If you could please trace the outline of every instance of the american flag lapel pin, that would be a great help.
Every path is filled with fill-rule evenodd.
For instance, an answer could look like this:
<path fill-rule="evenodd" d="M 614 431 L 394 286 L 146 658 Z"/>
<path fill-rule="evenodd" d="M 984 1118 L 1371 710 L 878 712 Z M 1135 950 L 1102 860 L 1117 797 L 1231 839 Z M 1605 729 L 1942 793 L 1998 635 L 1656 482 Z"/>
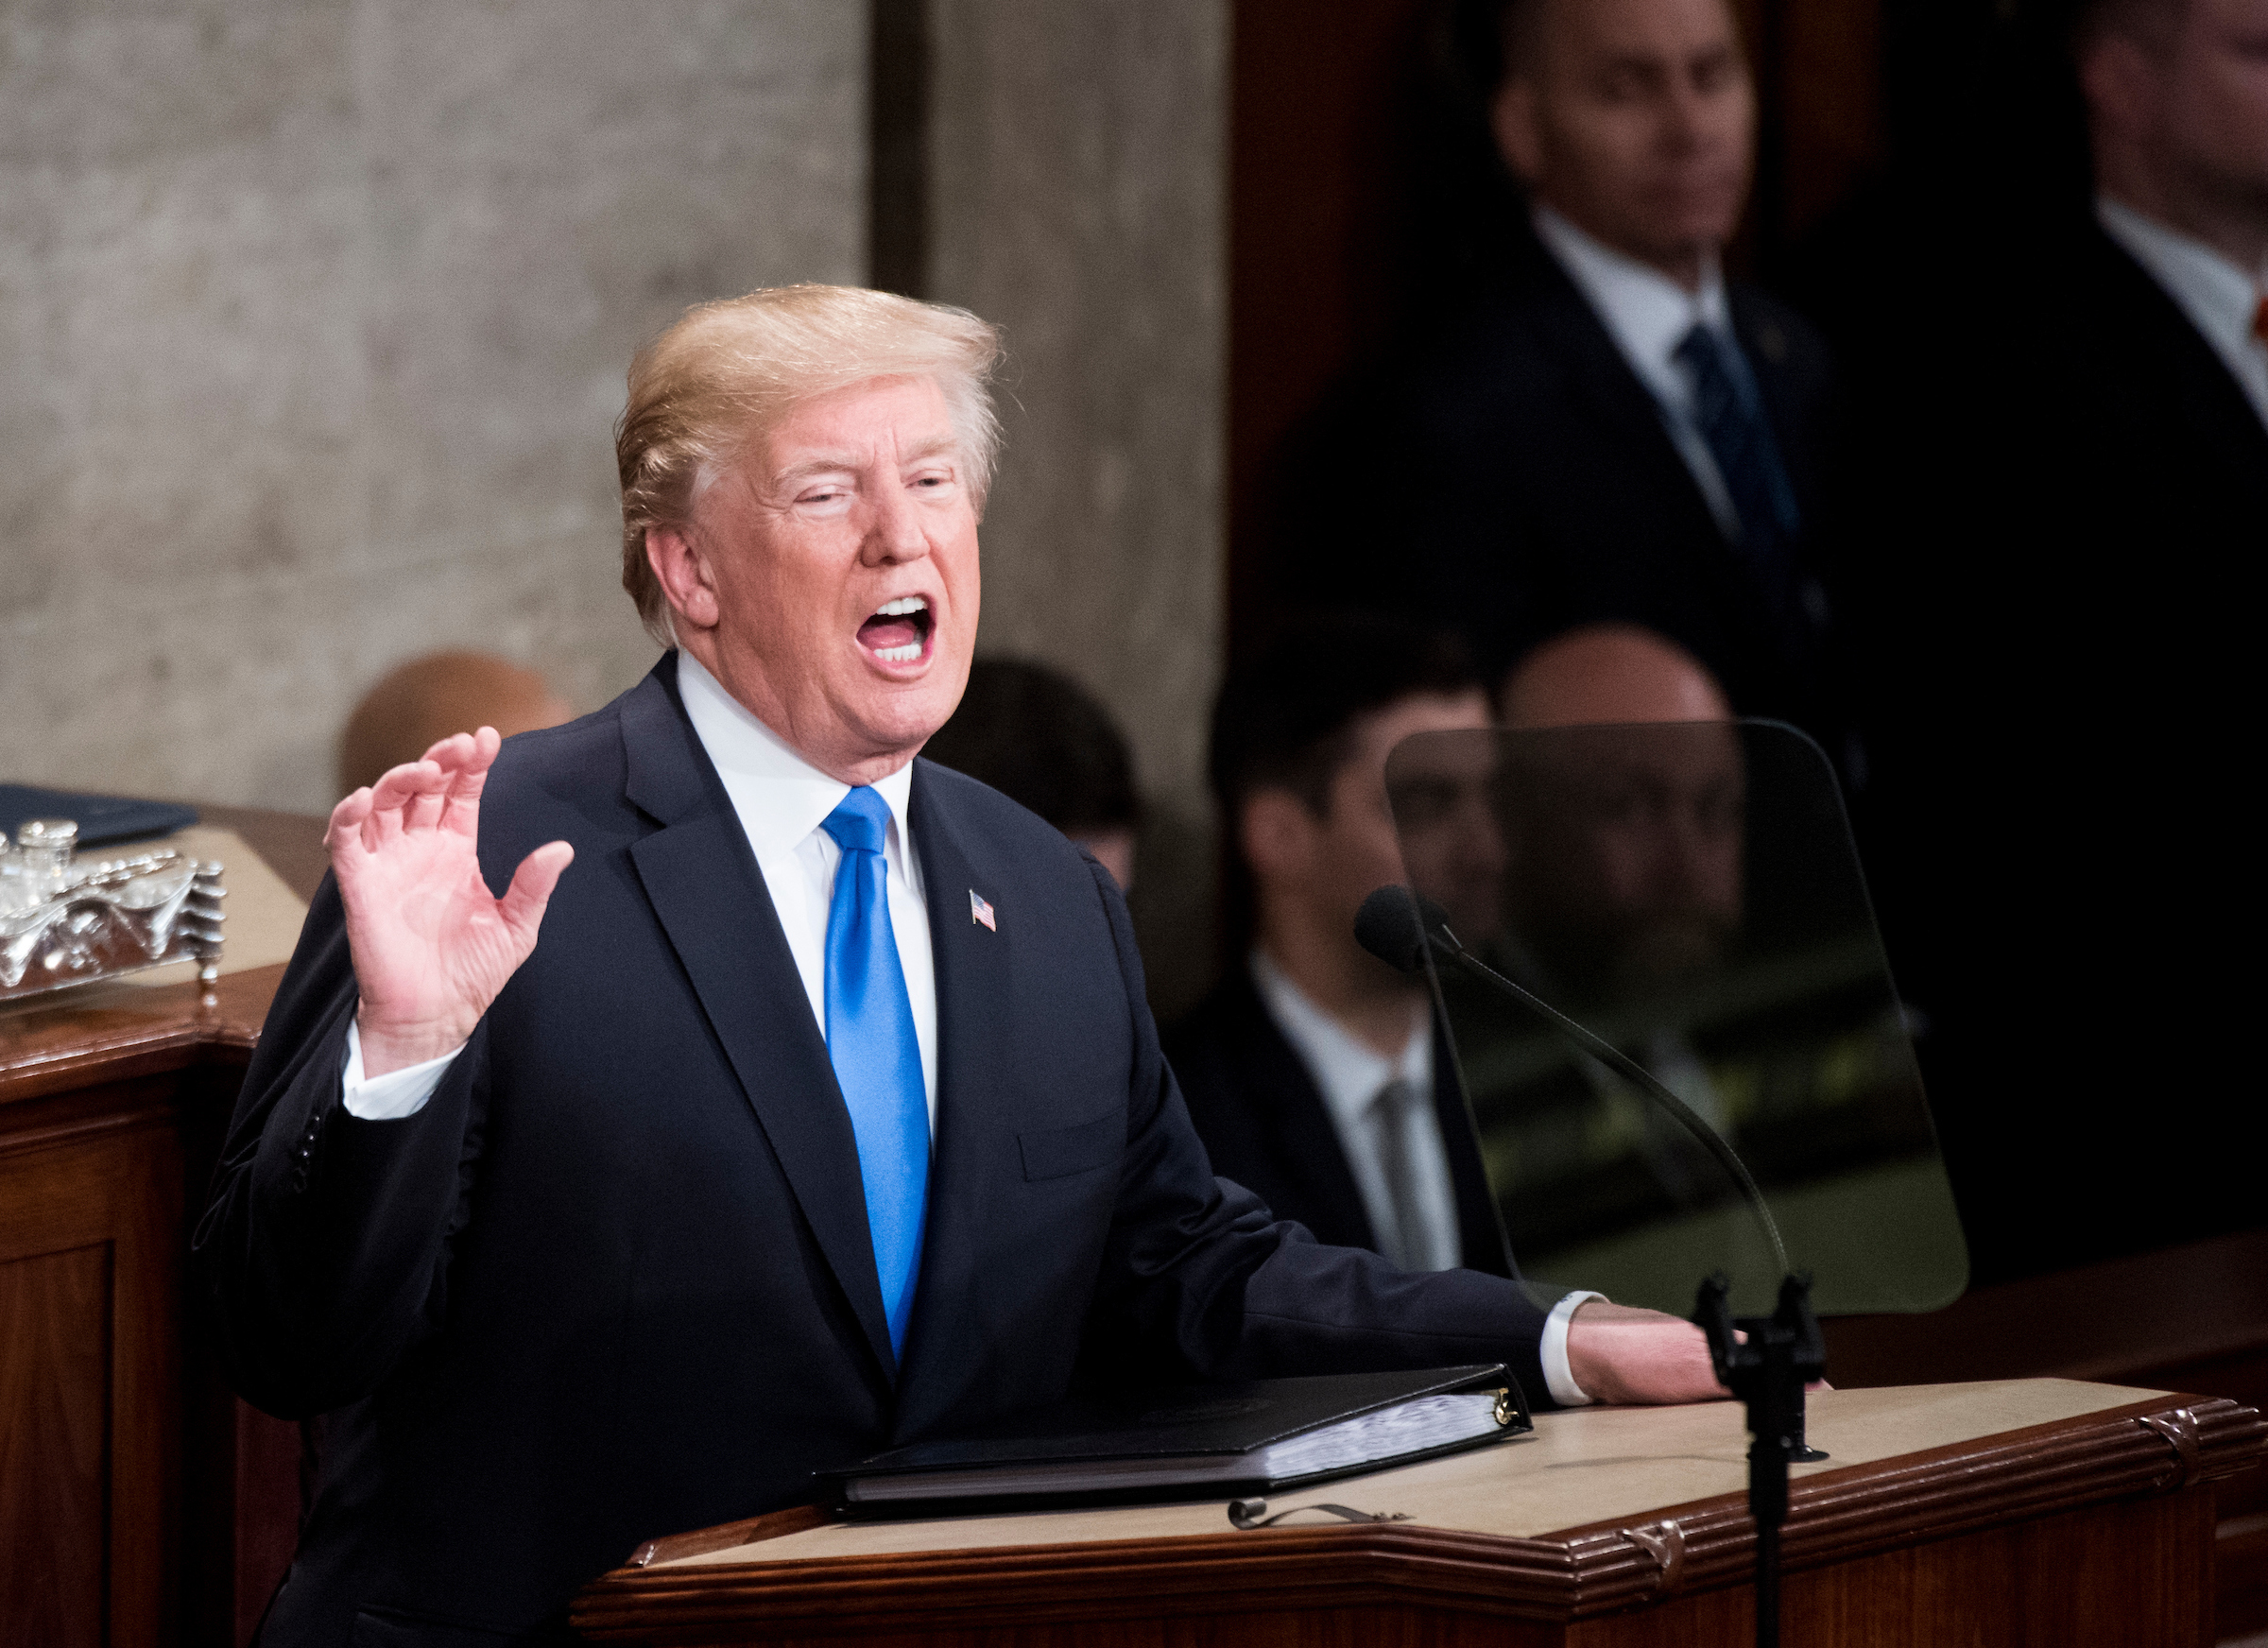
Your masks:
<path fill-rule="evenodd" d="M 980 924 L 989 931 L 997 932 L 996 916 L 992 905 L 973 889 L 970 889 L 970 900 L 972 923 Z"/>

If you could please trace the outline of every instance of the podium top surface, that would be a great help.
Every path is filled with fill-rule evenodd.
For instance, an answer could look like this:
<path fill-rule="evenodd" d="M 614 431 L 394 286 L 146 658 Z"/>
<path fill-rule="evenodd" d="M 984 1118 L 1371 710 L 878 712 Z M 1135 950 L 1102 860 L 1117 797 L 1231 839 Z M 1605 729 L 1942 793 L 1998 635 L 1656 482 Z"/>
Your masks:
<path fill-rule="evenodd" d="M 1746 1437 L 1742 1406 L 1727 1401 L 1685 1407 L 1589 1409 L 1538 1415 L 1535 1433 L 1494 1446 L 1270 1499 L 1270 1512 L 1330 1501 L 1368 1512 L 1407 1512 L 1409 1527 L 1531 1539 L 1594 1524 L 1643 1520 L 1668 1508 L 1746 1492 Z M 2164 1393 L 2071 1381 L 2028 1380 L 1815 1393 L 1810 1399 L 1807 1438 L 1830 1455 L 1826 1462 L 1795 1468 L 1796 1481 L 2151 1401 Z M 651 1572 L 725 1564 L 760 1565 L 1101 1541 L 1152 1541 L 1218 1536 L 1228 1531 L 1222 1501 L 890 1522 L 829 1523 L 652 1564 Z"/>

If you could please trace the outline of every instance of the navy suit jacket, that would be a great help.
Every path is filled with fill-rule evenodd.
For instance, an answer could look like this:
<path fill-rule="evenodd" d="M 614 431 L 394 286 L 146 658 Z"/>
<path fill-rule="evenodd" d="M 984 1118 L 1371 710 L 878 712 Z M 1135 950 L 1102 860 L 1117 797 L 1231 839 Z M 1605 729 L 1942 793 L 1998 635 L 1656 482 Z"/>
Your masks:
<path fill-rule="evenodd" d="M 1060 1398 L 1081 1370 L 1124 1378 L 1314 1372 L 1504 1360 L 1538 1396 L 1540 1313 L 1513 1283 L 1468 1272 L 1404 1277 L 1369 1253 L 1323 1246 L 1211 1172 L 1159 1048 L 1125 908 L 1110 878 L 1057 833 L 992 790 L 926 762 L 916 764 L 908 816 L 930 906 L 938 986 L 938 1102 L 926 1239 L 902 1365 L 893 1361 L 866 1224 L 853 1136 L 820 1035 L 741 825 L 682 711 L 671 654 L 639 687 L 582 721 L 507 743 L 484 794 L 479 852 L 494 888 L 534 847 L 563 836 L 576 848 L 537 944 L 418 1115 L 369 1123 L 343 1110 L 339 1077 L 355 994 L 337 892 L 321 888 L 253 1059 L 194 1247 L 232 1376 L 247 1399 L 279 1416 L 330 1413 L 322 1475 L 295 1561 L 263 1628 L 266 1643 L 457 1644 L 560 1634 L 573 1590 L 651 1537 L 810 1501 L 812 1471 Z M 968 918 L 971 888 L 997 911 L 997 932 Z"/>

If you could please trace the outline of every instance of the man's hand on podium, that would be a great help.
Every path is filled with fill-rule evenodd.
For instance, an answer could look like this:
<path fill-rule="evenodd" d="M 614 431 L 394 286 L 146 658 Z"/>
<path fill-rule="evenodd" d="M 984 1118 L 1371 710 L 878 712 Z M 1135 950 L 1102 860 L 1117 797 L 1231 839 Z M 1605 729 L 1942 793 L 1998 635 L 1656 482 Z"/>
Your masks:
<path fill-rule="evenodd" d="M 1576 1384 L 1596 1402 L 1614 1404 L 1683 1403 L 1728 1398 L 1731 1393 L 1716 1382 L 1705 1334 L 1690 1321 L 1652 1311 L 1590 1299 L 1577 1308 L 1570 1318 L 1567 1341 L 1569 1367 Z"/>
<path fill-rule="evenodd" d="M 356 790 L 335 808 L 325 840 L 344 904 L 351 954 L 359 992 L 357 1026 L 365 1076 L 376 1076 L 451 1053 L 463 1044 L 505 984 L 532 951 L 549 898 L 574 853 L 563 839 L 540 847 L 522 862 L 502 900 L 490 895 L 477 856 L 479 798 L 502 740 L 491 727 L 455 735 L 434 745 L 421 761 L 393 767 L 373 787 Z"/>

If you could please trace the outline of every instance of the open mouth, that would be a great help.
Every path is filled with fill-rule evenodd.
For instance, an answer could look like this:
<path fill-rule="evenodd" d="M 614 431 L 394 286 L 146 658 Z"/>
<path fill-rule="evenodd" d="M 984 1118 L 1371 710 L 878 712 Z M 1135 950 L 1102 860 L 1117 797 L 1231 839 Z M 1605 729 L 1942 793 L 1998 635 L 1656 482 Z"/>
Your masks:
<path fill-rule="evenodd" d="M 926 655 L 934 627 L 934 618 L 925 596 L 908 595 L 886 602 L 861 624 L 857 641 L 878 661 L 886 664 L 906 664 L 920 661 Z"/>

